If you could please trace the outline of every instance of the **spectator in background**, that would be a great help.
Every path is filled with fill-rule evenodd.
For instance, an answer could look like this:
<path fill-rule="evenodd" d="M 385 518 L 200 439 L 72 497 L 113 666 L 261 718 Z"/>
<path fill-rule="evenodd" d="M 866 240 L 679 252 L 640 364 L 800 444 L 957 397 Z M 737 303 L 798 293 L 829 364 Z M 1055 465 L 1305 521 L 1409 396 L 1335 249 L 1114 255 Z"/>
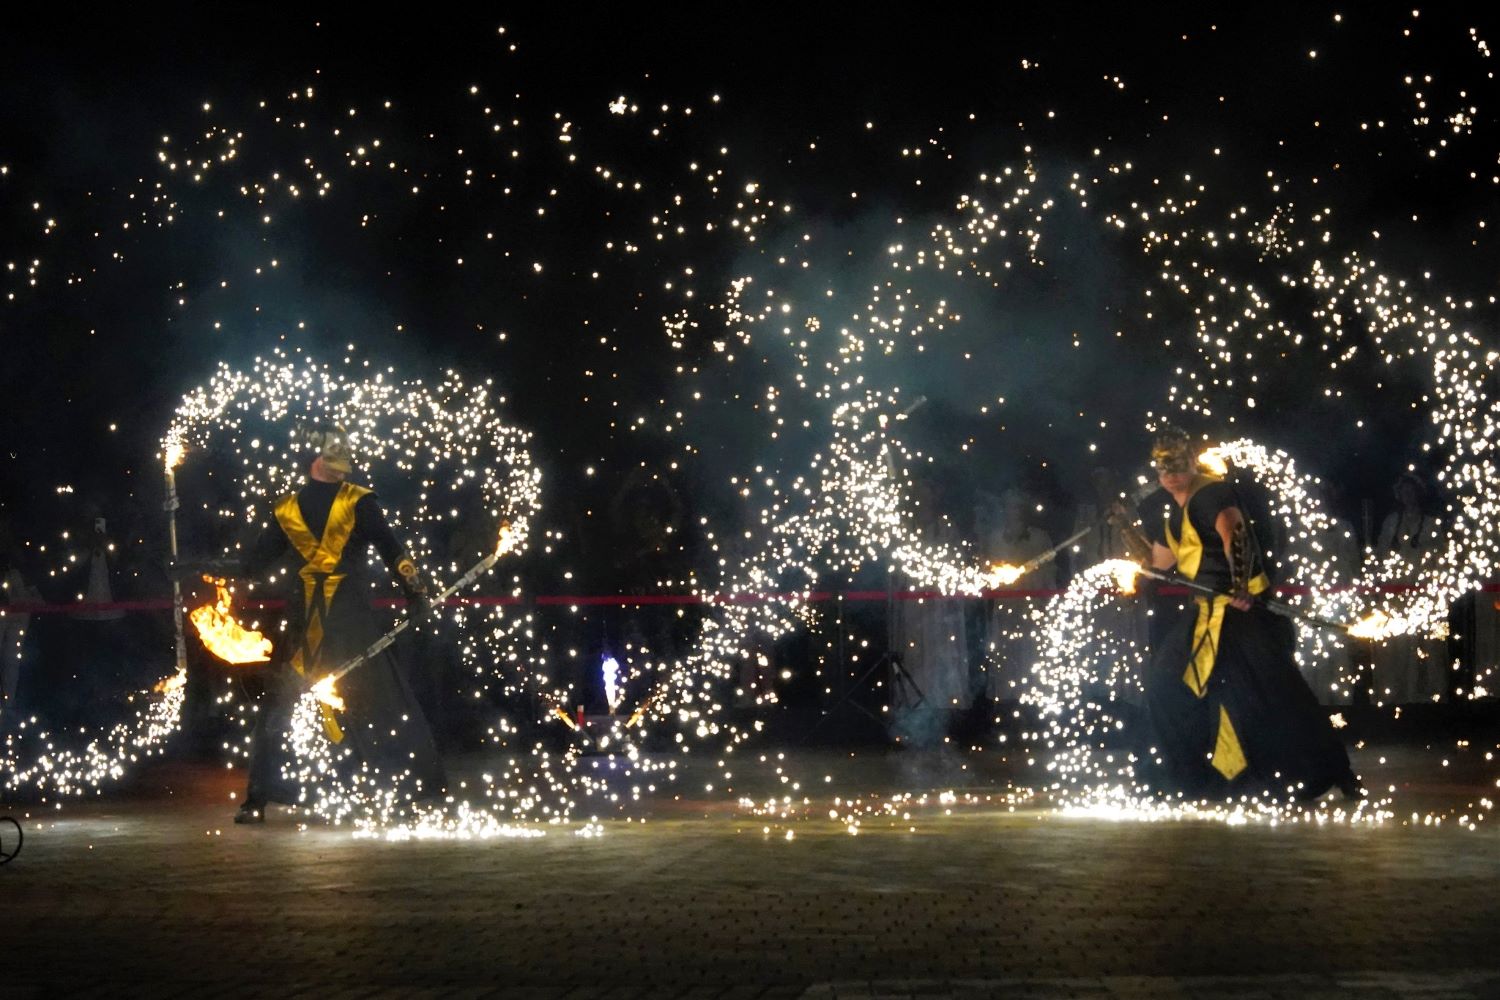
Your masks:
<path fill-rule="evenodd" d="M 116 567 L 118 545 L 109 532 L 109 525 L 98 502 L 86 504 L 84 522 L 77 536 L 79 550 L 70 555 L 68 600 L 84 605 L 69 613 L 70 625 L 66 632 L 63 680 L 67 690 L 58 692 L 65 709 L 62 721 L 101 722 L 113 715 L 108 706 L 129 696 L 123 664 L 129 648 L 124 620 L 126 611 L 117 606 L 121 582 Z"/>
<path fill-rule="evenodd" d="M 41 602 L 41 596 L 21 573 L 20 556 L 8 523 L 0 520 L 0 726 L 19 711 L 19 697 L 22 661 L 26 636 L 31 617 L 29 612 L 13 609 L 18 606 Z"/>
<path fill-rule="evenodd" d="M 1321 581 L 1307 580 L 1310 585 L 1341 585 L 1349 583 L 1360 572 L 1362 555 L 1359 538 L 1353 524 L 1340 516 L 1341 500 L 1336 485 L 1325 482 L 1317 490 L 1316 497 L 1327 520 L 1323 529 L 1291 541 L 1291 552 L 1303 560 L 1312 560 L 1327 565 L 1331 576 Z M 1319 701 L 1325 705 L 1349 703 L 1355 671 L 1350 650 L 1344 640 L 1325 629 L 1299 624 L 1297 654 L 1299 667 Z"/>
<path fill-rule="evenodd" d="M 894 602 L 895 626 L 895 656 L 920 693 L 910 704 L 899 704 L 900 687 L 892 691 L 895 735 L 917 746 L 929 746 L 941 741 L 956 714 L 970 706 L 973 693 L 969 675 L 968 639 L 962 601 L 941 597 L 903 600 L 899 598 Z M 958 532 L 945 514 L 948 493 L 941 482 L 931 479 L 918 482 L 913 491 L 915 526 L 925 544 L 958 548 Z M 905 589 L 897 578 L 895 590 Z"/>
<path fill-rule="evenodd" d="M 1076 573 L 1107 560 L 1133 558 L 1125 539 L 1124 522 L 1116 513 L 1123 514 L 1129 504 L 1120 478 L 1111 468 L 1097 467 L 1090 476 L 1092 498 L 1078 505 L 1076 518 L 1070 536 L 1082 531 L 1089 531 L 1069 552 L 1071 571 Z M 1094 627 L 1109 637 L 1105 641 L 1094 643 L 1094 676 L 1105 698 L 1119 692 L 1127 697 L 1139 693 L 1140 681 L 1134 651 L 1144 650 L 1146 640 L 1146 601 L 1118 600 L 1100 607 L 1093 616 Z M 1108 682 L 1117 671 L 1128 673 L 1128 683 L 1122 685 Z"/>
<path fill-rule="evenodd" d="M 1032 636 L 1031 615 L 1038 603 L 1038 598 L 1014 594 L 992 600 L 986 634 L 987 694 L 994 701 L 1014 701 L 1021 695 L 1021 683 L 1029 671 L 1035 655 L 1035 642 Z M 985 564 L 1005 563 L 1018 566 L 1048 551 L 1055 543 L 1039 522 L 1046 505 L 1032 495 L 1013 488 L 1002 497 L 1000 523 L 981 542 L 981 555 Z M 1018 591 L 1051 589 L 1057 586 L 1057 570 L 1055 560 L 1033 569 L 1004 589 Z"/>
<path fill-rule="evenodd" d="M 1372 684 L 1374 701 L 1381 704 L 1430 703 L 1447 691 L 1447 667 L 1445 646 L 1441 640 L 1421 635 L 1402 635 L 1377 643 L 1373 651 Z M 1429 510 L 1426 486 L 1418 476 L 1407 471 L 1398 478 L 1393 489 L 1398 506 L 1384 519 L 1376 546 L 1376 555 L 1384 560 L 1393 556 L 1401 558 L 1403 570 L 1393 583 L 1414 583 L 1424 555 L 1436 549 L 1439 541 L 1439 521 Z"/>
<path fill-rule="evenodd" d="M 623 594 L 649 595 L 690 589 L 696 574 L 685 528 L 689 515 L 687 505 L 665 472 L 653 472 L 642 463 L 629 471 L 611 501 L 608 513 L 613 557 L 612 569 L 616 588 Z M 604 711 L 607 701 L 601 666 L 606 654 L 612 654 L 622 669 L 620 676 L 628 678 L 645 672 L 647 664 L 675 658 L 686 633 L 689 620 L 674 607 L 655 605 L 638 605 L 621 608 L 607 618 L 597 656 L 585 657 L 580 691 L 592 710 Z"/>

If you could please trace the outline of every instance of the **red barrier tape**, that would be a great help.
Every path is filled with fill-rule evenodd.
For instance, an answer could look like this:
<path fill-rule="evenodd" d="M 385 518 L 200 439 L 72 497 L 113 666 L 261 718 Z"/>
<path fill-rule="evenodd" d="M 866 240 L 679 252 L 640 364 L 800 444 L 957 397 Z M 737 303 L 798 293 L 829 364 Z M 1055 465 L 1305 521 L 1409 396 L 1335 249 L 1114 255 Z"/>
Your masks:
<path fill-rule="evenodd" d="M 883 601 L 890 597 L 902 601 L 955 600 L 1008 600 L 1051 597 L 1065 592 L 1059 588 L 1012 590 L 988 590 L 979 595 L 944 594 L 937 591 L 832 591 L 702 595 L 692 594 L 484 596 L 452 598 L 443 603 L 445 607 L 492 606 L 640 607 L 645 606 L 680 606 L 706 604 L 750 604 L 797 601 L 812 603 L 839 601 L 862 603 Z M 169 597 L 138 600 L 63 604 L 22 603 L 0 606 L 0 618 L 8 614 L 60 614 L 77 615 L 108 611 L 170 611 L 174 605 Z M 284 600 L 237 601 L 239 607 L 258 610 L 278 610 L 287 606 Z M 1357 589 L 1367 593 L 1405 593 L 1416 589 L 1410 585 L 1391 584 Z M 396 608 L 407 606 L 405 598 L 378 598 L 371 602 L 375 607 Z M 1187 588 L 1164 584 L 1157 592 L 1169 596 L 1184 596 L 1195 593 Z M 1280 596 L 1306 595 L 1312 591 L 1307 587 L 1280 587 L 1274 592 Z M 1500 581 L 1478 587 L 1478 592 L 1500 593 Z M 1349 586 L 1328 589 L 1334 592 L 1356 589 Z"/>

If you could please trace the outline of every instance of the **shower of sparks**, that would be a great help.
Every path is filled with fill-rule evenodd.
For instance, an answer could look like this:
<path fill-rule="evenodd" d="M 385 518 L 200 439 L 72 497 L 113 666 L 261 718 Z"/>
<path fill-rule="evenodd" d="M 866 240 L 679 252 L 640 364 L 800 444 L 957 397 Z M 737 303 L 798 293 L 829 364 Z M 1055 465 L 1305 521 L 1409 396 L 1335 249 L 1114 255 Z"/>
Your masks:
<path fill-rule="evenodd" d="M 96 735 L 84 734 L 83 746 L 77 750 L 62 744 L 79 742 L 77 731 L 57 735 L 36 728 L 35 719 L 24 721 L 0 743 L 0 773 L 5 791 L 37 791 L 45 802 L 96 794 L 103 785 L 121 780 L 141 761 L 160 752 L 166 740 L 178 730 L 186 685 L 186 674 L 178 672 L 162 680 L 148 692 L 137 693 L 128 699 L 132 717 Z M 34 760 L 27 762 L 23 756 L 35 753 Z"/>
<path fill-rule="evenodd" d="M 528 436 L 504 423 L 489 384 L 469 387 L 453 372 L 436 387 L 396 379 L 391 368 L 372 376 L 279 356 L 243 373 L 223 367 L 207 385 L 186 395 L 166 440 L 191 442 L 193 455 L 224 462 L 237 486 L 237 504 L 202 510 L 240 529 L 229 555 L 265 526 L 272 501 L 299 486 L 303 478 L 296 436 L 305 423 L 332 422 L 348 428 L 361 480 L 385 496 L 388 518 L 429 580 L 458 575 L 459 559 L 435 567 L 437 552 L 457 552 L 464 530 L 489 523 L 487 550 L 495 556 L 525 553 L 531 526 L 540 511 L 541 478 L 527 450 Z M 410 784 L 408 776 L 370 770 L 324 736 L 317 706 L 345 707 L 332 678 L 323 678 L 301 699 L 288 740 L 295 752 L 288 777 L 303 789 L 304 806 L 316 817 L 395 835 L 476 837 L 512 833 L 523 821 L 566 821 L 586 779 L 576 772 L 576 753 L 552 754 L 539 741 L 511 759 L 505 771 L 484 781 L 485 803 Z M 495 684 L 508 705 L 523 705 L 533 698 L 567 702 L 572 691 L 551 682 L 545 645 L 532 645 L 533 615 L 498 603 L 488 607 L 461 606 L 446 613 L 434 631 L 456 642 L 476 681 L 471 696 L 479 700 Z M 515 724 L 503 716 L 489 730 L 493 743 L 504 745 Z M 368 556 L 375 598 L 389 577 Z M 517 573 L 504 586 L 504 596 L 519 599 L 523 581 Z"/>
<path fill-rule="evenodd" d="M 972 599 L 1021 582 L 1026 566 L 987 561 L 951 511 L 921 496 L 938 448 L 977 469 L 969 441 L 916 446 L 904 431 L 919 399 L 907 374 L 937 356 L 955 381 L 973 370 L 953 344 L 973 303 L 1004 303 L 1081 221 L 1149 278 L 1120 337 L 1175 372 L 1165 398 L 1127 403 L 1123 421 L 1150 427 L 1170 416 L 1234 437 L 1263 387 L 1287 373 L 1328 372 L 1327 398 L 1364 406 L 1359 379 L 1388 370 L 1414 378 L 1448 503 L 1437 545 L 1414 561 L 1366 552 L 1355 566 L 1335 560 L 1336 520 L 1324 510 L 1313 462 L 1242 438 L 1205 448 L 1209 468 L 1245 471 L 1268 490 L 1285 549 L 1270 554 L 1299 609 L 1354 625 L 1351 636 L 1374 641 L 1440 634 L 1452 603 L 1495 575 L 1500 538 L 1500 477 L 1493 463 L 1500 412 L 1493 390 L 1497 365 L 1470 300 L 1431 279 L 1379 266 L 1369 237 L 1321 201 L 1326 184 L 1298 203 L 1289 179 L 1268 171 L 1265 189 L 1222 189 L 1177 167 L 1153 176 L 1147 160 L 1102 144 L 1091 162 L 1059 171 L 1027 135 L 1002 164 L 962 183 L 945 210 L 864 222 L 890 238 L 845 247 L 777 192 L 780 185 L 693 128 L 708 117 L 690 108 L 603 94 L 592 112 L 546 122 L 546 151 L 524 146 L 519 116 L 487 103 L 474 88 L 472 127 L 507 139 L 492 155 L 455 142 L 443 169 L 403 159 L 399 115 L 353 139 L 308 87 L 253 113 L 244 128 L 214 119 L 187 141 L 162 138 L 160 175 L 127 220 L 168 230 L 216 179 L 271 229 L 312 201 L 336 202 L 348 186 L 378 206 L 492 185 L 512 199 L 513 161 L 536 155 L 552 189 L 526 192 L 539 216 L 566 217 L 565 196 L 581 186 L 612 198 L 611 239 L 579 256 L 581 273 L 645 273 L 660 296 L 666 367 L 678 391 L 634 398 L 608 366 L 622 339 L 610 325 L 577 372 L 583 402 L 610 410 L 611 446 L 653 432 L 676 456 L 651 473 L 687 472 L 740 513 L 698 523 L 720 576 L 672 581 L 710 603 L 680 656 L 639 643 L 622 650 L 608 701 L 636 707 L 597 737 L 601 758 L 531 743 L 481 782 L 482 802 L 411 786 L 404 775 L 373 774 L 320 736 L 316 693 L 302 699 L 292 736 L 311 814 L 378 836 L 505 836 L 652 793 L 676 778 L 674 760 L 641 750 L 651 739 L 714 756 L 722 773 L 713 790 L 734 795 L 733 769 L 764 723 L 728 711 L 738 696 L 764 711 L 777 701 L 774 688 L 735 689 L 741 667 L 765 668 L 766 650 L 793 632 L 810 629 L 826 646 L 805 668 L 829 685 L 835 636 L 871 659 L 881 651 L 814 600 L 863 572 L 889 572 L 901 588 Z M 262 525 L 267 502 L 299 481 L 289 436 L 299 421 L 329 418 L 348 426 L 371 485 L 416 484 L 410 502 L 388 505 L 396 527 L 433 578 L 460 568 L 448 542 L 469 518 L 509 521 L 499 546 L 523 552 L 539 510 L 540 481 L 521 434 L 501 423 L 488 387 L 468 388 L 455 374 L 433 389 L 346 361 L 354 376 L 281 352 L 244 374 L 226 367 L 184 401 L 162 447 L 167 469 L 227 461 L 238 494 L 201 502 L 205 515 L 249 531 Z M 1385 822 L 1396 814 L 1386 798 L 1342 807 L 1162 801 L 1140 787 L 1121 739 L 1125 704 L 1137 702 L 1145 648 L 1099 621 L 1134 590 L 1135 566 L 1114 559 L 1077 571 L 1062 595 L 1023 607 L 1011 627 L 1038 644 L 1016 693 L 1035 712 L 1035 787 L 1011 792 L 1007 804 L 1050 802 L 1067 813 L 1114 819 L 1205 819 L 1223 822 Z M 446 612 L 479 697 L 497 685 L 508 703 L 580 732 L 558 662 L 578 656 L 573 621 L 544 622 L 536 611 L 463 607 Z M 55 765 L 6 763 L 6 782 L 80 790 L 171 730 L 181 703 L 181 682 L 155 693 L 134 724 L 117 726 L 57 779 Z M 1480 135 L 1480 99 L 1417 74 L 1404 79 L 1429 160 Z M 1348 701 L 1357 685 L 1340 635 L 1300 625 L 1302 666 L 1342 665 L 1320 695 Z M 828 818 L 855 833 L 862 814 L 908 819 L 912 803 L 838 792 Z M 682 179 L 633 165 L 603 137 L 631 130 L 654 150 L 681 152 Z M 746 807 L 782 819 L 808 809 L 813 783 L 765 760 L 787 793 Z M 885 154 L 921 179 L 922 165 L 961 147 L 954 129 Z M 512 246 L 494 261 L 515 282 L 555 281 L 562 269 Z M 729 421 L 755 444 L 727 477 L 711 458 Z M 457 247 L 498 246 L 482 224 L 448 211 Z M 11 301 L 50 280 L 41 256 L 16 269 Z M 1021 406 L 996 396 L 964 415 L 1000 423 Z M 508 750 L 520 728 L 502 716 L 489 735 Z M 1469 697 L 1480 697 L 1497 665 L 1482 663 Z M 737 269 L 722 286 L 709 285 L 712 264 Z M 566 550 L 563 532 L 546 532 L 545 554 Z M 282 266 L 273 256 L 253 264 L 256 281 Z M 607 315 L 640 308 L 634 300 L 604 304 Z M 1490 58 L 1486 41 L 1471 33 L 1477 58 Z M 368 212 L 359 227 L 379 231 L 379 212 Z M 523 596 L 517 573 L 503 596 Z M 297 169 L 272 169 L 284 151 Z"/>

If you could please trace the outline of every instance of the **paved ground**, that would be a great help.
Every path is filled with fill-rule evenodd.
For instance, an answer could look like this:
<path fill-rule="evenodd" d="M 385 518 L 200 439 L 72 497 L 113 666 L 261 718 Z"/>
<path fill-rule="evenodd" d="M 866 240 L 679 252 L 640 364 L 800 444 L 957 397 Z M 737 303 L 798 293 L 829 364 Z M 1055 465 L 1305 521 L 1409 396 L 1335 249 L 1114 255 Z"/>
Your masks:
<path fill-rule="evenodd" d="M 299 833 L 288 816 L 256 829 L 228 824 L 234 774 L 162 764 L 129 795 L 28 819 L 24 852 L 0 870 L 0 997 L 209 995 L 621 997 L 1180 997 L 1500 997 L 1500 827 L 1282 828 L 1079 820 L 988 806 L 918 811 L 915 833 L 874 822 L 855 838 L 818 819 L 799 823 L 793 841 L 720 800 L 656 804 L 648 824 L 607 821 L 605 837 L 474 843 L 361 842 L 326 828 Z M 1410 802 L 1457 803 L 1494 790 L 1493 777 L 1404 751 L 1389 751 L 1390 763 L 1374 777 L 1401 785 Z M 960 775 L 978 789 L 994 777 L 909 757 L 831 756 L 806 764 L 841 768 L 875 786 Z"/>

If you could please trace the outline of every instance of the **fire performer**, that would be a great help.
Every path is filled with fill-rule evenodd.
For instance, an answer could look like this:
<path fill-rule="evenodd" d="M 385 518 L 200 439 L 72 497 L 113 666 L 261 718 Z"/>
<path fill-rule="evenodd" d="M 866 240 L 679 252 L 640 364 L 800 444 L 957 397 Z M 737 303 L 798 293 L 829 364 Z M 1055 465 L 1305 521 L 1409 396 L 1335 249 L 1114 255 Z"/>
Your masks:
<path fill-rule="evenodd" d="M 288 642 L 271 672 L 253 735 L 246 798 L 235 818 L 236 823 L 262 823 L 268 802 L 296 803 L 298 790 L 283 776 L 284 739 L 297 699 L 315 679 L 363 650 L 383 632 L 369 601 L 369 581 L 363 571 L 364 556 L 373 545 L 415 609 L 423 609 L 430 593 L 413 560 L 398 543 L 372 490 L 348 482 L 352 456 L 347 434 L 339 427 L 321 427 L 304 437 L 309 457 L 308 482 L 273 505 L 272 518 L 250 548 L 239 569 L 243 578 L 260 579 L 292 548 L 301 561 L 289 599 Z M 373 657 L 340 683 L 343 711 L 322 705 L 324 730 L 334 743 L 350 743 L 358 760 L 385 775 L 405 775 L 419 797 L 439 794 L 446 782 L 429 726 L 390 650 Z"/>
<path fill-rule="evenodd" d="M 1153 745 L 1146 757 L 1152 785 L 1165 794 L 1207 799 L 1251 793 L 1312 801 L 1336 785 L 1349 800 L 1363 795 L 1345 750 L 1294 660 L 1295 626 L 1257 601 L 1273 587 L 1244 502 L 1234 484 L 1201 468 L 1187 434 L 1170 430 L 1156 438 L 1151 457 L 1161 487 L 1140 504 L 1140 522 L 1126 525 L 1134 554 L 1157 571 L 1174 568 L 1182 577 L 1221 593 L 1197 596 L 1177 609 L 1158 608 L 1144 684 Z"/>

